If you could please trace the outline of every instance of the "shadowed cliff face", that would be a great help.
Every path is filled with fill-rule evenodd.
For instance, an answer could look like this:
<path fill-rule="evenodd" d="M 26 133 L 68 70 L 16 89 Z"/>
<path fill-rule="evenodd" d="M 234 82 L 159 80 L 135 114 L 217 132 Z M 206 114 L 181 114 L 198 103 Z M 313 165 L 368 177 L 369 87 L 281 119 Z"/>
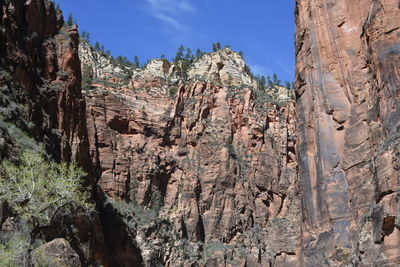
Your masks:
<path fill-rule="evenodd" d="M 81 93 L 81 71 L 78 50 L 79 37 L 76 26 L 65 28 L 61 12 L 56 10 L 50 1 L 38 0 L 31 1 L 18 0 L 0 1 L 0 156 L 0 160 L 9 159 L 15 160 L 23 149 L 31 149 L 36 150 L 43 149 L 57 161 L 76 161 L 84 168 L 88 175 L 85 181 L 87 185 L 94 185 L 92 164 L 89 158 L 89 146 L 86 127 L 85 109 L 86 105 Z M 70 239 L 73 247 L 78 253 L 83 264 L 93 261 L 101 262 L 106 258 L 101 226 L 97 217 L 88 218 L 84 217 L 72 218 L 65 216 L 58 225 L 51 226 L 40 238 L 49 241 L 58 237 L 66 237 Z M 6 218 L 1 214 L 1 224 Z M 88 251 L 82 248 L 87 245 Z"/>
<path fill-rule="evenodd" d="M 400 133 L 400 2 L 395 0 L 331 1 L 319 1 L 303 0 L 296 3 L 296 44 L 297 70 L 296 74 L 298 137 L 297 150 L 300 170 L 299 175 L 302 192 L 303 216 L 303 265 L 308 266 L 350 264 L 394 266 L 400 264 L 399 198 L 400 172 L 399 165 Z"/>
<path fill-rule="evenodd" d="M 172 266 L 197 263 L 201 266 L 259 266 L 287 264 L 292 267 L 298 260 L 300 242 L 300 204 L 297 189 L 295 146 L 294 104 L 288 96 L 289 92 L 281 88 L 273 98 L 268 98 L 267 94 L 252 88 L 253 80 L 244 70 L 245 64 L 241 57 L 228 48 L 195 60 L 188 72 L 189 80 L 184 82 L 176 80 L 175 65 L 162 60 L 154 60 L 143 70 L 136 70 L 126 86 L 95 80 L 85 94 L 87 102 L 87 117 L 92 160 L 99 178 L 98 183 L 107 195 L 115 200 L 109 203 L 123 219 L 131 236 L 131 241 L 140 247 L 145 266 L 163 265 Z M 95 66 L 95 72 L 112 79 L 107 73 L 117 73 L 119 69 L 110 69 L 105 59 L 94 61 L 82 54 L 83 64 Z M 87 55 L 87 48 L 84 44 L 80 51 Z M 105 68 L 99 69 L 99 61 Z"/>
<path fill-rule="evenodd" d="M 52 154 L 57 160 L 77 160 L 89 173 L 91 169 L 88 159 L 88 146 L 85 119 L 85 104 L 80 90 L 81 78 L 80 62 L 77 52 L 79 39 L 76 27 L 63 28 L 63 19 L 60 11 L 56 11 L 52 3 L 45 1 L 11 1 L 11 3 L 1 5 L 2 16 L 0 22 L 1 29 L 1 65 L 2 120 L 12 123 L 19 127 L 44 145 L 48 153 Z M 3 154 L 13 154 L 19 144 L 15 136 L 11 136 L 8 140 L 10 144 L 2 149 Z"/>

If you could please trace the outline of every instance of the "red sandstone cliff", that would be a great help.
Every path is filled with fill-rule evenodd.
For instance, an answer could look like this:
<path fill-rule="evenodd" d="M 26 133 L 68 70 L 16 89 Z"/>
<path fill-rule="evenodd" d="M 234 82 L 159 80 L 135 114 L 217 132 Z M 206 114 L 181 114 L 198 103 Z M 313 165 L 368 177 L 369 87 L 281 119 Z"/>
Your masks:
<path fill-rule="evenodd" d="M 1 14 L 0 26 L 3 30 L 1 34 L 1 63 L 2 72 L 1 81 L 4 106 L 11 105 L 11 102 L 25 105 L 25 110 L 11 110 L 14 116 L 7 117 L 7 111 L 3 110 L 4 119 L 12 121 L 23 118 L 33 124 L 27 131 L 39 142 L 43 142 L 48 152 L 60 160 L 76 160 L 84 166 L 88 161 L 88 145 L 85 121 L 85 103 L 81 93 L 81 73 L 79 56 L 77 52 L 79 39 L 76 27 L 62 27 L 64 22 L 60 11 L 56 11 L 53 4 L 47 1 L 12 1 L 8 4 L 1 4 Z M 86 171 L 91 170 L 87 166 Z"/>
<path fill-rule="evenodd" d="M 83 167 L 88 174 L 86 184 L 93 185 L 94 180 L 93 171 L 89 157 L 89 145 L 87 136 L 85 112 L 85 102 L 81 92 L 81 71 L 78 50 L 79 38 L 76 26 L 65 27 L 61 12 L 55 9 L 53 2 L 41 0 L 18 0 L 6 1 L 0 0 L 0 149 L 0 160 L 14 157 L 23 149 L 38 149 L 42 148 L 57 161 L 76 161 Z M 40 238 L 48 242 L 57 237 L 67 237 L 71 239 L 74 248 L 81 258 L 82 263 L 105 258 L 104 254 L 101 228 L 97 218 L 76 218 L 76 222 L 68 218 L 64 218 L 74 233 L 57 228 L 50 230 Z M 7 217 L 3 217 L 3 202 L 1 208 L 0 220 L 2 224 Z M 84 243 L 90 250 L 84 251 L 82 247 Z"/>
<path fill-rule="evenodd" d="M 78 48 L 78 35 L 75 27 L 64 27 L 61 15 L 49 1 L 0 1 L 0 90 L 0 155 L 1 159 L 12 157 L 24 146 L 33 146 L 21 133 L 25 132 L 39 142 L 58 160 L 77 160 L 89 174 L 88 184 L 97 183 L 101 192 L 97 196 L 100 220 L 94 219 L 94 223 L 74 222 L 79 231 L 74 240 L 89 244 L 89 253 L 75 243 L 72 247 L 77 251 L 83 264 L 97 261 L 109 266 L 191 266 L 367 266 L 396 266 L 400 264 L 400 206 L 399 202 L 400 166 L 400 115 L 399 104 L 400 70 L 400 3 L 394 0 L 330 1 L 298 0 L 296 5 L 297 107 L 282 88 L 277 93 L 267 93 L 253 88 L 255 84 L 240 56 L 229 49 L 207 54 L 193 62 L 183 82 L 177 74 L 180 64 L 172 64 L 165 60 L 153 60 L 144 70 L 124 68 L 114 64 L 84 43 Z M 80 59 L 95 77 L 82 96 Z M 76 258 L 69 245 L 57 239 L 53 242 L 65 247 Z M 47 241 L 59 236 L 49 232 Z"/>
<path fill-rule="evenodd" d="M 152 61 L 147 68 L 134 72 L 130 87 L 94 81 L 90 89 L 86 91 L 88 129 L 91 147 L 91 156 L 99 178 L 98 184 L 109 198 L 108 208 L 113 207 L 115 213 L 120 214 L 131 238 L 130 242 L 140 249 L 145 267 L 160 264 L 167 266 L 198 264 L 202 266 L 260 266 L 285 264 L 294 265 L 298 259 L 300 243 L 300 205 L 297 187 L 297 161 L 295 155 L 295 122 L 294 103 L 285 95 L 275 95 L 268 100 L 267 94 L 252 88 L 252 78 L 244 71 L 245 64 L 241 57 L 228 48 L 218 52 L 205 55 L 194 62 L 188 72 L 189 80 L 183 82 L 175 79 L 174 65 L 162 60 Z M 121 242 L 113 237 L 111 223 L 106 218 L 105 225 L 110 231 L 109 242 L 114 242 L 113 263 L 131 265 L 125 250 L 121 252 Z M 99 66 L 87 57 L 87 48 L 82 47 L 84 65 Z M 96 68 L 96 72 L 108 77 L 106 71 Z M 286 90 L 280 89 L 280 94 L 288 94 Z M 173 88 L 177 90 L 175 95 L 170 93 Z"/>
<path fill-rule="evenodd" d="M 399 136 L 400 128 L 400 2 L 394 0 L 330 1 L 298 0 L 296 4 L 296 43 L 297 71 L 296 75 L 298 136 L 297 151 L 299 162 L 299 176 L 302 192 L 303 225 L 302 252 L 304 266 L 398 266 L 400 262 L 400 206 L 399 202 L 400 178 L 400 140 Z"/>

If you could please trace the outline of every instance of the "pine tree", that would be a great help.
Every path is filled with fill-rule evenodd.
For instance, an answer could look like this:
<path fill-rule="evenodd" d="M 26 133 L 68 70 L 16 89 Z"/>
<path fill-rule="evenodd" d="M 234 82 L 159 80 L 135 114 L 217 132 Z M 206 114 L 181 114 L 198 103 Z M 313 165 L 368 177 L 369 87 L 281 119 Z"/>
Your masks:
<path fill-rule="evenodd" d="M 193 58 L 193 56 L 190 48 L 187 48 L 186 51 L 185 59 L 190 60 L 194 59 Z"/>
<path fill-rule="evenodd" d="M 96 42 L 95 44 L 95 48 L 98 52 L 99 51 L 101 50 L 99 42 Z"/>
<path fill-rule="evenodd" d="M 274 84 L 276 85 L 280 85 L 281 82 L 278 78 L 276 73 L 274 73 L 272 79 Z"/>
<path fill-rule="evenodd" d="M 264 90 L 265 90 L 266 86 L 266 80 L 265 76 L 261 75 L 263 76 L 259 77 L 258 83 L 259 87 L 259 89 Z"/>
<path fill-rule="evenodd" d="M 83 39 L 87 40 L 89 43 L 90 35 L 88 32 L 82 31 L 81 35 Z"/>
<path fill-rule="evenodd" d="M 221 46 L 220 42 L 217 42 L 216 44 L 216 48 L 217 50 L 221 50 Z"/>
<path fill-rule="evenodd" d="M 216 43 L 214 43 L 213 42 L 212 47 L 213 52 L 216 52 L 218 50 L 217 47 Z"/>
<path fill-rule="evenodd" d="M 67 23 L 67 26 L 72 26 L 73 24 L 73 20 L 72 13 L 69 13 L 67 21 L 66 25 Z"/>
<path fill-rule="evenodd" d="M 267 76 L 267 79 L 268 87 L 273 87 L 273 83 L 270 76 Z"/>
<path fill-rule="evenodd" d="M 285 85 L 287 89 L 291 89 L 291 83 L 289 81 L 285 81 Z"/>
<path fill-rule="evenodd" d="M 118 57 L 117 55 L 116 62 L 116 63 L 121 65 L 123 62 L 123 57 L 119 55 Z"/>
<path fill-rule="evenodd" d="M 196 57 L 199 58 L 203 56 L 203 52 L 198 48 L 196 51 Z"/>
<path fill-rule="evenodd" d="M 135 55 L 134 58 L 133 67 L 136 68 L 140 68 L 140 64 L 139 59 L 137 55 Z"/>
<path fill-rule="evenodd" d="M 175 63 L 183 59 L 183 52 L 185 49 L 183 45 L 180 45 L 177 51 L 174 61 Z"/>

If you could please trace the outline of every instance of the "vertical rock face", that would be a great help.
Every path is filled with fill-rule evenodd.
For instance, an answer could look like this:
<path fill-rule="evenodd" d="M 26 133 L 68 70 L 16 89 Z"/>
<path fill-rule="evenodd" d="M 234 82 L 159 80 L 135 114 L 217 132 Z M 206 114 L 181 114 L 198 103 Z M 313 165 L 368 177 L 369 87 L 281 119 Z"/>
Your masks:
<path fill-rule="evenodd" d="M 92 166 L 89 157 L 89 149 L 86 126 L 85 102 L 81 92 L 81 71 L 78 50 L 79 35 L 76 26 L 65 28 L 61 12 L 55 9 L 53 2 L 42 0 L 14 0 L 10 1 L 0 1 L 0 160 L 14 158 L 23 149 L 40 149 L 44 147 L 47 153 L 53 156 L 54 160 L 76 161 L 83 167 L 88 174 L 87 184 L 93 184 Z M 104 255 L 101 228 L 96 218 L 70 218 L 66 216 L 63 220 L 68 222 L 68 227 L 78 231 L 69 234 L 56 228 L 56 233 L 50 231 L 44 236 L 50 239 L 67 236 L 73 240 L 71 244 L 78 253 L 83 263 L 94 259 L 100 262 Z M 89 245 L 88 251 L 83 251 L 81 244 Z"/>
<path fill-rule="evenodd" d="M 302 192 L 303 217 L 303 265 L 308 266 L 355 264 L 366 266 L 396 266 L 400 264 L 400 208 L 399 204 L 400 176 L 399 160 L 400 149 L 400 4 L 398 0 L 326 1 L 298 0 L 296 4 L 296 43 L 297 71 L 296 75 L 298 130 L 297 154 L 299 161 L 299 176 Z"/>
<path fill-rule="evenodd" d="M 280 90 L 281 95 L 268 98 L 269 94 L 252 88 L 253 80 L 244 70 L 245 63 L 238 54 L 227 48 L 196 60 L 189 72 L 190 80 L 179 84 L 170 82 L 175 66 L 161 60 L 152 62 L 147 68 L 133 75 L 130 88 L 111 87 L 94 81 L 90 90 L 86 91 L 88 129 L 93 163 L 100 178 L 98 183 L 110 200 L 107 209 L 114 209 L 124 222 L 132 242 L 140 248 L 144 264 L 148 266 L 164 265 L 173 266 L 196 264 L 211 266 L 265 266 L 269 264 L 293 266 L 297 264 L 300 244 L 300 203 L 297 188 L 297 161 L 295 155 L 295 107 L 286 90 Z"/>
<path fill-rule="evenodd" d="M 85 43 L 80 44 L 76 27 L 63 27 L 63 18 L 50 1 L 40 0 L 0 1 L 0 159 L 13 157 L 22 148 L 35 148 L 27 136 L 31 136 L 58 160 L 77 160 L 90 175 L 89 183 L 97 182 L 106 200 L 105 205 L 99 208 L 101 221 L 83 222 L 88 218 L 77 218 L 78 240 L 91 243 L 90 257 L 108 266 L 191 266 L 336 266 L 396 266 L 400 264 L 400 93 L 400 2 L 393 0 L 330 1 L 314 0 L 298 0 L 296 6 L 297 108 L 290 99 L 290 92 L 281 88 L 274 92 L 255 89 L 256 84 L 241 57 L 228 48 L 198 58 L 190 65 L 159 60 L 152 60 L 144 70 L 120 66 Z M 83 264 L 87 264 L 83 250 L 74 238 L 71 243 Z M 94 76 L 86 81 L 85 94 L 81 93 L 81 62 L 83 72 Z M 97 231 L 103 228 L 109 251 L 104 250 L 103 235 Z M 49 232 L 49 239 L 57 238 Z"/>
<path fill-rule="evenodd" d="M 81 92 L 81 73 L 79 56 L 77 52 L 79 39 L 76 27 L 63 28 L 63 19 L 60 11 L 56 11 L 53 4 L 47 1 L 25 1 L 19 0 L 1 4 L 0 33 L 1 37 L 0 63 L 1 71 L 0 81 L 2 97 L 1 101 L 2 115 L 2 120 L 14 123 L 36 139 L 36 141 L 43 142 L 48 152 L 58 159 L 79 161 L 89 172 L 88 161 L 88 146 L 85 119 L 85 104 Z M 11 145 L 1 150 L 6 152 L 13 149 Z M 18 144 L 18 139 L 13 142 Z"/>

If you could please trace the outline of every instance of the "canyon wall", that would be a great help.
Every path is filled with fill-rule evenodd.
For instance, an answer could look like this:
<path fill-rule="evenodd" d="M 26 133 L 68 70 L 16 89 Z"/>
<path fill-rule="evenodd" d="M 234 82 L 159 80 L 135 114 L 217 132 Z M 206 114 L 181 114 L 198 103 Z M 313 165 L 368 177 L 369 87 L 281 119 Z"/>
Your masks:
<path fill-rule="evenodd" d="M 332 1 L 298 0 L 296 4 L 296 74 L 298 138 L 297 153 L 299 164 L 299 178 L 302 194 L 303 225 L 302 252 L 304 266 L 337 266 L 345 264 L 364 266 L 398 266 L 400 262 L 400 206 L 399 202 L 400 176 L 400 46 L 400 2 L 393 0 Z"/>
<path fill-rule="evenodd" d="M 142 70 L 135 70 L 131 79 L 119 84 L 113 75 L 120 71 L 110 69 L 106 59 L 91 51 L 83 41 L 81 45 L 82 65 L 92 67 L 94 76 L 100 73 L 104 77 L 114 77 L 107 80 L 93 79 L 90 87 L 84 94 L 87 101 L 87 117 L 91 156 L 99 178 L 98 184 L 107 196 L 106 208 L 120 215 L 132 243 L 140 249 L 144 266 L 191 266 L 239 266 L 294 265 L 299 261 L 300 233 L 300 204 L 297 183 L 297 162 L 295 154 L 295 107 L 289 90 L 279 87 L 274 94 L 254 88 L 254 80 L 246 70 L 246 65 L 240 55 L 227 48 L 195 59 L 187 72 L 188 80 L 177 79 L 179 65 L 163 60 L 153 60 Z M 133 267 L 121 249 L 116 249 L 114 263 Z M 112 222 L 105 220 L 104 226 L 112 232 Z M 115 242 L 117 248 L 122 244 L 111 235 L 109 242 Z"/>
<path fill-rule="evenodd" d="M 17 122 L 16 124 L 39 142 L 43 143 L 47 151 L 59 160 L 76 160 L 84 166 L 88 160 L 88 146 L 85 121 L 85 103 L 81 93 L 81 72 L 78 51 L 79 34 L 76 27 L 63 27 L 64 22 L 60 11 L 55 9 L 53 3 L 46 1 L 7 1 L 8 4 L 1 2 L 1 14 L 0 27 L 2 28 L 0 57 L 1 55 L 2 121 Z M 13 150 L 18 140 L 14 140 L 14 144 L 1 150 L 4 154 L 8 150 Z M 87 165 L 86 172 L 91 169 Z"/>
<path fill-rule="evenodd" d="M 91 185 L 97 204 L 98 216 L 73 220 L 68 234 L 49 231 L 43 239 L 69 238 L 83 265 L 100 263 L 107 266 L 400 266 L 400 100 L 400 2 L 395 0 L 327 1 L 297 0 L 296 5 L 296 106 L 291 92 L 279 86 L 260 90 L 241 56 L 228 48 L 194 58 L 189 65 L 153 59 L 144 69 L 121 65 L 80 39 L 76 26 L 65 26 L 61 13 L 51 2 L 42 0 L 0 0 L 0 159 L 15 159 L 21 150 L 44 148 L 55 160 L 77 161 L 87 172 L 86 184 Z M 0 202 L 2 226 L 7 218 Z M 80 91 L 83 71 L 84 92 Z"/>
<path fill-rule="evenodd" d="M 43 150 L 53 159 L 57 161 L 77 162 L 88 174 L 83 182 L 87 185 L 95 186 L 93 170 L 89 156 L 89 146 L 86 125 L 86 104 L 81 92 L 81 70 L 78 52 L 79 37 L 77 26 L 65 26 L 61 12 L 55 8 L 53 2 L 41 0 L 19 0 L 5 1 L 1 0 L 0 6 L 0 160 L 17 160 L 20 153 L 25 150 L 39 151 Z M 50 226 L 48 231 L 37 238 L 47 242 L 59 237 L 70 239 L 73 247 L 78 253 L 83 264 L 93 261 L 101 262 L 106 258 L 105 245 L 102 236 L 102 229 L 96 214 L 91 218 L 82 217 L 78 218 L 64 217 L 61 222 Z M 5 203 L 0 203 L 0 224 L 8 223 L 13 220 L 13 216 L 7 216 Z M 2 226 L 1 237 L 8 234 Z M 20 230 L 15 219 L 15 230 Z"/>

